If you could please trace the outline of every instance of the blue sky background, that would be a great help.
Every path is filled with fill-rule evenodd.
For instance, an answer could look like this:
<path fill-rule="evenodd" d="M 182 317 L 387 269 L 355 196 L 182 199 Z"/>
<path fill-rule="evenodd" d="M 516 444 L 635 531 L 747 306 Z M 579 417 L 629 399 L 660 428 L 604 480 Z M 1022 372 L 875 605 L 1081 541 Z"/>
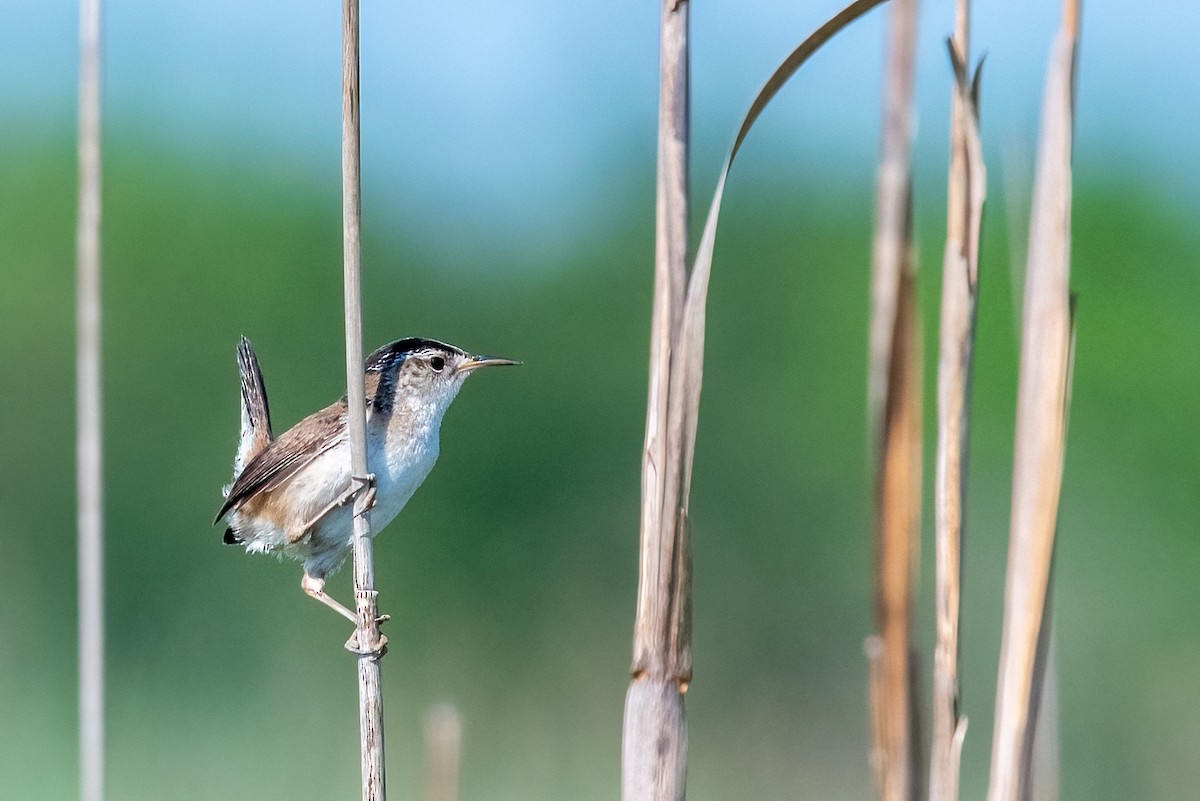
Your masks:
<path fill-rule="evenodd" d="M 362 5 L 364 167 L 368 212 L 419 220 L 438 239 L 474 243 L 489 239 L 550 247 L 584 235 L 614 199 L 650 190 L 650 173 L 629 168 L 649 164 L 653 156 L 657 3 L 623 0 L 601 3 L 514 0 L 510 2 L 368 3 Z M 108 139 L 172 152 L 207 165 L 249 166 L 327 181 L 337 174 L 339 152 L 339 3 L 140 1 L 105 3 L 105 128 Z M 1196 131 L 1200 129 L 1198 6 L 1180 0 L 1145 3 L 1085 2 L 1079 88 L 1077 166 L 1082 176 L 1115 170 L 1143 175 L 1166 195 L 1197 197 Z M 854 184 L 870 180 L 878 137 L 880 58 L 886 12 L 877 9 L 807 65 L 758 126 L 739 171 L 769 177 L 791 162 L 797 176 L 817 172 Z M 838 7 L 838 2 L 693 3 L 694 189 L 707 195 L 726 145 L 750 97 L 781 58 Z M 1026 160 L 1033 146 L 1044 66 L 1057 21 L 1057 3 L 976 3 L 973 53 L 986 54 L 982 125 L 993 177 Z M 0 86 L 4 141 L 23 141 L 73 131 L 76 78 L 76 3 L 0 3 Z M 919 192 L 941 196 L 949 69 L 942 42 L 953 26 L 953 2 L 922 3 L 917 160 L 927 178 Z"/>

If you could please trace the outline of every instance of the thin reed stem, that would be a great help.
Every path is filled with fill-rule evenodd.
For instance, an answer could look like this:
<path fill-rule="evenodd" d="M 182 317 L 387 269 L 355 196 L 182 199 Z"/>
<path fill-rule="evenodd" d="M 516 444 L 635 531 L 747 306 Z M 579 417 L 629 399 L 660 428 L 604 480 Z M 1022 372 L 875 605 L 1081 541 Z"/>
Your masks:
<path fill-rule="evenodd" d="M 359 84 L 359 0 L 343 0 L 342 31 L 343 35 L 342 154 L 344 291 L 348 417 L 347 424 L 351 449 L 351 474 L 363 478 L 368 475 L 365 427 L 365 407 L 361 321 L 361 210 Z M 363 801 L 384 801 L 386 796 L 384 741 L 380 665 L 383 642 L 379 631 L 368 501 L 366 493 L 359 493 L 354 504 L 353 566 L 357 622 L 355 640 L 362 651 L 358 659 L 359 713 Z"/>
<path fill-rule="evenodd" d="M 988 801 L 1023 801 L 1030 797 L 1037 717 L 1048 644 L 1049 597 L 1062 476 L 1073 348 L 1073 307 L 1069 286 L 1072 176 L 1071 171 L 1075 66 L 1078 37 L 1079 9 L 1076 0 L 1065 0 L 1061 27 L 1048 66 L 1030 224 L 1022 322 L 1014 455 L 1011 525 Z"/>
<path fill-rule="evenodd" d="M 872 299 L 868 388 L 868 403 L 875 464 L 876 523 L 875 546 L 876 567 L 875 598 L 876 633 L 866 649 L 871 660 L 872 758 L 878 796 L 881 801 L 907 801 L 915 798 L 920 777 L 917 742 L 911 642 L 912 597 L 919 535 L 921 468 L 921 381 L 920 336 L 916 300 L 916 269 L 912 239 L 912 189 L 911 172 L 912 114 L 917 12 L 917 0 L 895 0 L 892 10 L 885 72 L 883 137 L 879 171 L 872 260 Z"/>
<path fill-rule="evenodd" d="M 662 16 L 656 222 L 655 295 L 652 322 L 651 374 L 643 464 L 642 559 L 634 647 L 634 671 L 664 672 L 668 668 L 672 622 L 680 612 L 669 605 L 678 577 L 674 576 L 675 549 L 684 542 L 675 542 L 676 498 L 681 477 L 674 452 L 670 416 L 670 381 L 673 351 L 683 307 L 687 273 L 688 197 L 688 97 L 687 2 L 675 7 L 675 0 L 664 0 Z"/>
<path fill-rule="evenodd" d="M 961 577 L 970 391 L 978 285 L 978 255 L 986 179 L 979 136 L 976 100 L 967 72 L 969 21 L 969 0 L 958 0 L 955 33 L 950 45 L 954 84 L 951 111 L 951 145 L 947 205 L 947 234 L 944 254 L 939 344 L 937 469 L 935 483 L 936 640 L 933 677 L 930 788 L 930 801 L 957 801 L 961 750 L 967 722 L 960 712 L 958 669 Z"/>
<path fill-rule="evenodd" d="M 690 457 L 683 465 L 681 401 L 672 385 L 673 361 L 687 278 L 689 105 L 688 90 L 688 1 L 662 0 L 660 23 L 660 73 L 655 278 L 647 419 L 642 471 L 642 508 L 639 576 L 631 684 L 627 693 L 622 752 L 622 801 L 681 801 L 685 794 L 687 734 L 683 695 L 691 678 L 690 638 L 691 624 L 691 561 L 686 512 L 687 484 L 690 478 Z"/>
<path fill-rule="evenodd" d="M 83 801 L 101 801 L 104 797 L 104 601 L 101 335 L 101 118 L 100 111 L 101 25 L 100 0 L 80 0 L 80 60 L 78 114 L 78 172 L 79 190 L 76 241 L 77 303 L 77 437 L 79 705 L 80 796 Z"/>

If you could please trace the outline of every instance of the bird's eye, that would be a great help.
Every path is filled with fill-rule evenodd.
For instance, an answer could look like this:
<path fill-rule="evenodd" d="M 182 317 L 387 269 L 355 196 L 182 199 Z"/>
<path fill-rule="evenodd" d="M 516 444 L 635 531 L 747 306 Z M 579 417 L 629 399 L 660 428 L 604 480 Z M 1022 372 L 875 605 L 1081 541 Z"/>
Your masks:
<path fill-rule="evenodd" d="M 435 356 L 429 359 L 429 365 L 434 372 L 440 373 L 445 368 L 445 360 L 439 356 Z"/>

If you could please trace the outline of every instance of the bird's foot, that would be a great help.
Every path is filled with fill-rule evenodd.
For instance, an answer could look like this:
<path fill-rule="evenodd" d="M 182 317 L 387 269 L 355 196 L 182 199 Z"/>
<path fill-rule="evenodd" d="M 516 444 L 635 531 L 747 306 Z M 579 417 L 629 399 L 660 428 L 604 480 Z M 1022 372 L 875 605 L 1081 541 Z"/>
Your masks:
<path fill-rule="evenodd" d="M 374 644 L 360 645 L 359 636 L 360 632 L 357 627 L 345 644 L 345 648 L 355 654 L 370 656 L 376 659 L 380 659 L 386 653 L 388 640 L 386 636 L 379 632 L 378 627 L 390 619 L 390 615 L 380 613 L 375 619 L 375 625 L 373 632 L 377 634 L 379 640 Z"/>
<path fill-rule="evenodd" d="M 351 652 L 363 656 L 370 656 L 377 660 L 381 658 L 385 655 L 387 650 L 388 638 L 380 632 L 378 635 L 378 640 L 374 643 L 363 646 L 359 644 L 359 631 L 355 630 L 345 644 L 345 648 Z M 380 616 L 385 619 L 388 616 Z"/>
<path fill-rule="evenodd" d="M 351 476 L 352 487 L 347 491 L 347 500 L 355 498 L 355 515 L 357 516 L 371 509 L 375 505 L 377 497 L 377 484 L 376 477 L 372 472 L 364 476 Z M 361 502 L 359 498 L 361 493 Z"/>

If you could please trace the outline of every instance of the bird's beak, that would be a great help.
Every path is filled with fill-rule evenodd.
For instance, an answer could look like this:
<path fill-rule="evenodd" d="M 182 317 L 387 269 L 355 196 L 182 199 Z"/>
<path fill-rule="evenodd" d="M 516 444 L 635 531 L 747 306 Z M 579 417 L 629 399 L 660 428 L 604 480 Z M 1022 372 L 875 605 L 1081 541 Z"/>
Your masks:
<path fill-rule="evenodd" d="M 458 368 L 458 372 L 462 373 L 466 373 L 482 367 L 495 366 L 510 366 L 521 365 L 520 361 L 496 357 L 479 355 L 470 357 L 462 362 Z"/>

